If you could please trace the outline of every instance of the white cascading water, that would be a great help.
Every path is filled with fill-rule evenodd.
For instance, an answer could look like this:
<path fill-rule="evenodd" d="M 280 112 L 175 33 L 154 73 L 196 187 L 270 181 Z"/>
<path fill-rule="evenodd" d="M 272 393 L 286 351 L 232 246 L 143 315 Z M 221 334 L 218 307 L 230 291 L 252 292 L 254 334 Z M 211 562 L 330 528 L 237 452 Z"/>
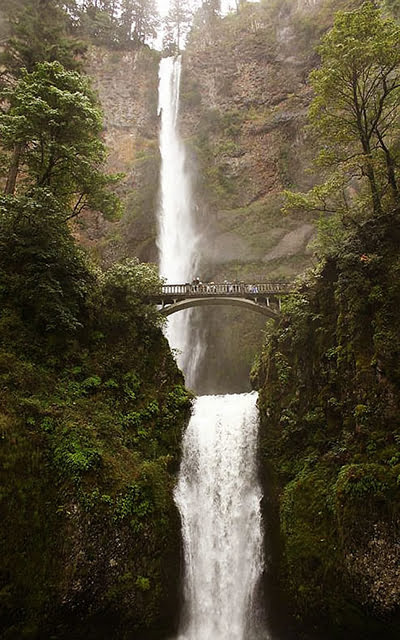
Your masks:
<path fill-rule="evenodd" d="M 179 640 L 250 640 L 256 636 L 254 594 L 263 569 L 260 501 L 262 496 L 257 477 L 257 442 L 258 426 L 257 393 L 248 394 L 200 397 L 195 401 L 194 412 L 183 440 L 183 458 L 175 498 L 182 517 L 185 564 L 184 588 L 185 606 Z"/>
<path fill-rule="evenodd" d="M 185 601 L 179 635 L 180 640 L 254 640 L 257 634 L 254 598 L 260 576 L 263 570 L 262 533 L 260 508 L 261 492 L 258 482 L 256 461 L 258 424 L 257 393 L 248 394 L 200 397 L 195 401 L 193 415 L 184 437 L 182 462 L 175 497 L 182 519 L 185 565 L 184 591 Z M 161 160 L 161 200 L 159 212 L 159 231 L 160 273 L 171 284 L 185 283 L 196 277 L 200 235 L 195 225 L 190 181 L 186 169 L 185 149 L 178 130 L 181 61 L 178 57 L 163 59 L 160 64 L 159 81 L 159 112 L 161 116 L 160 145 Z M 182 311 L 170 317 L 167 334 L 171 346 L 178 351 L 178 363 L 185 374 L 187 386 L 192 387 L 202 350 L 199 334 L 193 328 L 191 311 Z"/>
<path fill-rule="evenodd" d="M 199 234 L 195 224 L 190 177 L 187 171 L 185 149 L 179 134 L 178 124 L 181 69 L 181 57 L 162 58 L 159 71 L 159 114 L 161 118 L 160 141 L 161 167 L 161 193 L 159 213 L 159 227 L 158 244 L 160 260 L 160 274 L 169 284 L 180 284 L 192 281 L 197 275 Z M 193 387 L 197 366 L 202 350 L 200 341 L 196 340 L 191 329 L 191 321 L 192 309 L 178 313 L 169 319 L 166 333 L 171 347 L 177 351 L 178 364 L 185 374 L 187 387 Z"/>

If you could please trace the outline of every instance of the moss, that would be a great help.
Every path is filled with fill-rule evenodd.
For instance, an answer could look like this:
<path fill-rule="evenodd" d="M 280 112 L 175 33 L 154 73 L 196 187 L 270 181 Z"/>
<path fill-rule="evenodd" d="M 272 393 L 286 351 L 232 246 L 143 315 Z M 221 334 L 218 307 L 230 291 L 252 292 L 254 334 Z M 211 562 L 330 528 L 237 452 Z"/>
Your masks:
<path fill-rule="evenodd" d="M 179 595 L 180 524 L 172 496 L 175 474 L 179 460 L 181 435 L 190 410 L 190 401 L 164 336 L 148 319 L 134 317 L 120 300 L 117 307 L 95 305 L 95 310 L 74 339 L 64 338 L 60 345 L 49 336 L 41 335 L 27 323 L 23 326 L 3 324 L 0 343 L 1 433 L 2 566 L 0 607 L 3 638 L 129 638 L 133 632 L 142 638 L 174 632 Z"/>
<path fill-rule="evenodd" d="M 397 274 L 397 244 L 400 232 L 400 221 L 395 215 L 368 222 L 350 237 L 339 253 L 329 259 L 318 272 L 300 285 L 297 295 L 287 299 L 283 306 L 283 316 L 279 326 L 270 328 L 265 347 L 252 372 L 253 383 L 260 387 L 261 435 L 262 457 L 271 468 L 275 484 L 275 499 L 280 512 L 280 534 L 282 543 L 278 577 L 283 593 L 287 594 L 290 611 L 302 628 L 317 628 L 328 637 L 337 637 L 347 629 L 357 638 L 394 637 L 399 629 L 400 594 L 390 563 L 399 561 L 396 543 L 400 524 L 399 517 L 398 451 L 399 431 L 398 412 L 399 386 L 397 356 L 400 348 L 400 334 L 395 312 L 400 302 Z M 372 252 L 378 256 L 365 265 L 359 258 Z"/>

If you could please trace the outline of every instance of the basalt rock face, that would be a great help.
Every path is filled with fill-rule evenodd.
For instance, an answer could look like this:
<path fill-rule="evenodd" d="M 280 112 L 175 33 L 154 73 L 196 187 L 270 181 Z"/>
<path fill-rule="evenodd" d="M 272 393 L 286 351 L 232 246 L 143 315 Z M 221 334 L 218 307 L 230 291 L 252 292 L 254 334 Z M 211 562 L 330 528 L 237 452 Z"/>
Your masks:
<path fill-rule="evenodd" d="M 115 223 L 107 223 L 100 214 L 93 212 L 84 215 L 76 229 L 80 241 L 94 252 L 105 265 L 125 257 L 136 256 L 142 261 L 157 262 L 156 235 L 156 214 L 158 198 L 158 178 L 160 162 L 158 147 L 158 126 L 157 103 L 159 54 L 146 47 L 133 51 L 108 50 L 100 47 L 90 47 L 86 60 L 86 69 L 98 94 L 104 114 L 104 138 L 109 152 L 107 167 L 110 172 L 124 174 L 117 189 L 124 206 L 124 213 L 121 220 Z"/>
<path fill-rule="evenodd" d="M 313 182 L 306 170 L 311 162 L 311 150 L 304 128 L 311 92 L 307 81 L 308 73 L 317 59 L 301 39 L 303 35 L 296 24 L 295 7 L 288 4 L 283 8 L 269 11 L 258 5 L 244 6 L 239 15 L 230 15 L 210 26 L 201 25 L 194 30 L 183 59 L 182 102 L 182 132 L 189 148 L 199 226 L 203 232 L 201 277 L 207 280 L 269 281 L 291 280 L 310 264 L 314 226 L 311 218 L 282 215 L 283 189 L 290 187 L 307 189 Z M 200 390 L 234 391 L 243 389 L 254 353 L 261 340 L 263 320 L 248 313 L 227 310 L 204 313 L 202 320 L 206 338 L 207 349 L 198 381 Z"/>

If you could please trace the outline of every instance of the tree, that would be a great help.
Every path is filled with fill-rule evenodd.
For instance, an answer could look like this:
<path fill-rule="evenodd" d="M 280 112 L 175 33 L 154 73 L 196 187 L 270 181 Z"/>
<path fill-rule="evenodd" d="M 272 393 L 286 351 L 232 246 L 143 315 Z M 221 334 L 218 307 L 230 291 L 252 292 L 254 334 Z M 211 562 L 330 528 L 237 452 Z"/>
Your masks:
<path fill-rule="evenodd" d="M 193 24 L 194 29 L 201 29 L 205 27 L 208 30 L 212 30 L 220 17 L 221 17 L 221 0 L 203 0 L 202 4 L 195 14 Z"/>
<path fill-rule="evenodd" d="M 100 111 L 87 79 L 76 72 L 68 71 L 58 62 L 37 64 L 33 72 L 22 71 L 22 76 L 15 86 L 3 91 L 3 97 L 8 101 L 9 107 L 6 113 L 0 115 L 0 138 L 3 148 L 11 152 L 5 193 L 12 195 L 18 185 L 18 192 L 29 194 L 32 189 L 45 188 L 56 198 L 67 219 L 77 215 L 85 208 L 94 208 L 109 216 L 118 212 L 118 199 L 106 188 L 118 178 L 104 175 L 102 169 L 106 155 L 105 147 L 98 137 L 102 126 Z"/>
<path fill-rule="evenodd" d="M 364 206 L 378 215 L 388 209 L 400 206 L 399 181 L 400 47 L 400 27 L 394 20 L 384 17 L 371 1 L 367 1 L 357 10 L 350 12 L 338 12 L 332 29 L 324 38 L 319 49 L 322 61 L 321 68 L 311 73 L 311 82 L 316 95 L 309 111 L 310 123 L 320 146 L 318 164 L 330 172 L 330 179 L 323 185 L 317 187 L 304 197 L 300 194 L 288 194 L 289 206 L 329 210 L 332 205 L 332 198 L 341 198 L 343 211 L 351 209 L 353 199 L 348 187 L 352 183 L 354 190 L 359 191 L 363 184 L 368 185 Z"/>
<path fill-rule="evenodd" d="M 122 42 L 132 42 L 135 46 L 144 44 L 147 40 L 156 38 L 157 34 L 157 29 L 159 25 L 159 17 L 156 5 L 155 0 L 122 0 L 120 22 L 122 33 Z"/>
<path fill-rule="evenodd" d="M 81 326 L 82 314 L 86 304 L 86 299 L 93 288 L 95 279 L 88 266 L 83 252 L 77 247 L 65 221 L 63 209 L 48 189 L 36 188 L 29 195 L 13 196 L 0 196 L 0 299 L 1 315 L 4 319 L 7 315 L 7 309 L 17 311 L 24 324 L 45 333 L 57 331 L 62 334 L 76 331 Z"/>
<path fill-rule="evenodd" d="M 164 37 L 163 42 L 164 50 L 171 54 L 179 53 L 181 46 L 190 26 L 192 19 L 192 12 L 188 2 L 188 0 L 171 0 L 170 10 L 164 20 Z"/>
<path fill-rule="evenodd" d="M 160 326 L 164 320 L 154 304 L 150 300 L 151 296 L 159 293 L 163 280 L 160 279 L 156 265 L 145 263 L 140 263 L 137 257 L 112 266 L 105 274 L 103 278 L 101 293 L 102 302 L 110 327 L 115 331 L 129 326 L 129 319 L 138 319 L 145 320 L 145 326 Z"/>
<path fill-rule="evenodd" d="M 64 2 L 66 10 L 73 15 L 72 25 L 74 30 L 83 37 L 97 44 L 105 44 L 109 46 L 118 46 L 120 37 L 119 31 L 120 27 L 119 19 L 120 13 L 120 0 L 85 0 L 82 2 L 79 0 L 68 0 L 68 5 Z"/>
<path fill-rule="evenodd" d="M 83 44 L 73 39 L 68 35 L 71 27 L 71 21 L 69 16 L 63 9 L 63 3 L 56 0 L 4 0 L 2 11 L 8 26 L 9 37 L 5 40 L 4 49 L 0 54 L 0 65 L 5 68 L 1 74 L 4 83 L 8 76 L 19 77 L 22 69 L 32 72 L 37 63 L 47 61 L 58 61 L 68 69 L 75 69 L 79 67 L 79 56 L 85 49 Z"/>
<path fill-rule="evenodd" d="M 201 7 L 205 14 L 210 16 L 215 17 L 219 16 L 221 11 L 221 0 L 203 0 Z"/>

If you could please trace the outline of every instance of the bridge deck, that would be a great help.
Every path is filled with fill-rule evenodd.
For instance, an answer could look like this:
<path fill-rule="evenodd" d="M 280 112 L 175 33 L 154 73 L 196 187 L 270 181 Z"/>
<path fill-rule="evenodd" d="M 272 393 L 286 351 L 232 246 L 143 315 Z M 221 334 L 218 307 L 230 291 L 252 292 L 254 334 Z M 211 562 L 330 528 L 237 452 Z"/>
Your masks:
<path fill-rule="evenodd" d="M 254 284 L 242 283 L 237 284 L 225 283 L 187 284 L 167 284 L 162 286 L 159 292 L 151 296 L 151 301 L 157 304 L 171 304 L 172 302 L 192 298 L 230 297 L 250 299 L 251 300 L 264 300 L 268 298 L 276 298 L 292 291 L 292 285 L 285 283 L 256 283 Z"/>
<path fill-rule="evenodd" d="M 236 284 L 232 283 L 217 283 L 191 284 L 187 283 L 185 284 L 167 284 L 162 286 L 159 293 L 155 297 L 172 297 L 175 299 L 194 297 L 198 298 L 202 296 L 219 296 L 249 297 L 253 298 L 258 294 L 262 297 L 273 296 L 277 296 L 290 293 L 292 289 L 291 285 L 287 283 L 257 283 L 253 284 L 245 283 L 240 283 Z"/>

